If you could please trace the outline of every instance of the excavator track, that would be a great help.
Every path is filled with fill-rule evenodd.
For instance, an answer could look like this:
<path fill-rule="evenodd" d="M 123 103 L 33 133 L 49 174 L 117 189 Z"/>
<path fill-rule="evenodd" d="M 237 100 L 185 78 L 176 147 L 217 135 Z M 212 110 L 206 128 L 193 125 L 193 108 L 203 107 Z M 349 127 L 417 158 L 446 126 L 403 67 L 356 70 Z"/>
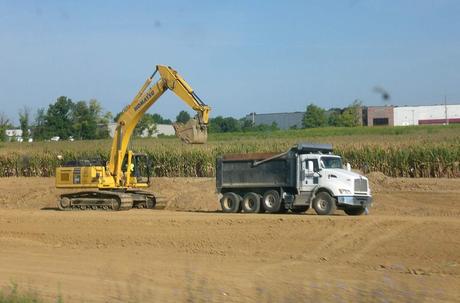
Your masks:
<path fill-rule="evenodd" d="M 113 211 L 128 210 L 134 207 L 152 209 L 156 207 L 156 198 L 154 194 L 150 192 L 139 190 L 112 191 L 108 190 L 97 190 L 95 191 L 85 191 L 73 193 L 63 194 L 60 197 L 57 204 L 60 210 L 111 210 Z"/>
<path fill-rule="evenodd" d="M 60 210 L 113 210 L 111 211 L 130 210 L 133 206 L 133 198 L 132 194 L 114 191 L 104 191 L 87 191 L 65 194 L 61 195 L 57 203 Z"/>

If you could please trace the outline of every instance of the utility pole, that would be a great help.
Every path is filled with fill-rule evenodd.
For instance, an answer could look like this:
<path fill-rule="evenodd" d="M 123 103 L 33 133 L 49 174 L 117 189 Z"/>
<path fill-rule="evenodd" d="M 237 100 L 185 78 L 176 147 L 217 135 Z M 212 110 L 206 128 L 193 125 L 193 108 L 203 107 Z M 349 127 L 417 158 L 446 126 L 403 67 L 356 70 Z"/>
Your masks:
<path fill-rule="evenodd" d="M 447 110 L 447 98 L 445 94 L 444 98 L 445 112 L 445 124 L 448 125 L 449 125 L 448 115 Z"/>

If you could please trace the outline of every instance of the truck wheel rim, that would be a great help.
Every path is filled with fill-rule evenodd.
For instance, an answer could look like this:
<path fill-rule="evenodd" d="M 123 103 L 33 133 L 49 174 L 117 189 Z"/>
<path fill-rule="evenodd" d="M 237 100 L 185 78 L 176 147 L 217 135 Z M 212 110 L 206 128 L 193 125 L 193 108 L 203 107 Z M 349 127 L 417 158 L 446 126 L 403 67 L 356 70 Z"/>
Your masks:
<path fill-rule="evenodd" d="M 224 207 L 227 209 L 231 209 L 233 206 L 233 201 L 231 199 L 227 198 L 225 198 L 224 201 Z"/>
<path fill-rule="evenodd" d="M 265 198 L 265 202 L 266 206 L 271 207 L 269 208 L 273 207 L 274 203 L 275 205 L 275 200 L 273 196 L 271 195 L 270 195 Z"/>
<path fill-rule="evenodd" d="M 255 201 L 252 199 L 247 199 L 246 204 L 246 208 L 249 209 L 253 209 L 255 205 Z"/>
<path fill-rule="evenodd" d="M 326 210 L 327 208 L 327 203 L 328 205 L 327 201 L 326 201 L 322 199 L 320 201 L 319 199 L 317 206 L 318 204 L 318 208 L 322 210 Z"/>

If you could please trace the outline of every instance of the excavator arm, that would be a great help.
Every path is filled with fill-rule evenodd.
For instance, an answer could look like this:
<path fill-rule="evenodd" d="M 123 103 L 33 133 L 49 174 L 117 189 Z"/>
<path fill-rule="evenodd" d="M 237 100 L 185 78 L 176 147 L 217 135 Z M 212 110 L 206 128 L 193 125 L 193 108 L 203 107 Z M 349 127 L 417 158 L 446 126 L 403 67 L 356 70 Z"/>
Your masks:
<path fill-rule="evenodd" d="M 178 136 L 184 141 L 188 143 L 205 143 L 207 136 L 207 126 L 209 117 L 210 107 L 203 103 L 190 86 L 175 70 L 170 67 L 161 65 L 157 65 L 154 73 L 148 78 L 131 103 L 123 111 L 117 122 L 117 126 L 112 145 L 108 169 L 111 174 L 115 177 L 116 184 L 120 184 L 122 173 L 122 165 L 132 133 L 143 115 L 163 94 L 168 89 L 172 91 L 197 113 L 197 120 L 193 119 L 185 125 L 176 124 L 174 127 Z M 153 78 L 158 73 L 160 74 L 160 78 L 156 83 L 152 84 Z"/>

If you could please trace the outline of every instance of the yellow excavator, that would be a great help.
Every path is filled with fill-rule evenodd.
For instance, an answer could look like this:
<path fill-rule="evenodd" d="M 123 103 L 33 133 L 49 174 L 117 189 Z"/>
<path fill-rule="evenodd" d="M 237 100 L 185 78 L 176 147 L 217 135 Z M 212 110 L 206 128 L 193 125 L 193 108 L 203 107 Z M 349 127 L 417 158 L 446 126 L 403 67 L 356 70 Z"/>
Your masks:
<path fill-rule="evenodd" d="M 143 115 L 168 89 L 172 91 L 198 114 L 186 124 L 175 124 L 174 128 L 178 137 L 183 141 L 190 144 L 207 142 L 207 128 L 210 109 L 195 93 L 188 83 L 173 69 L 169 66 L 157 65 L 155 71 L 146 81 L 132 101 L 123 111 L 118 120 L 110 155 L 109 161 L 105 163 L 101 161 L 82 160 L 66 162 L 56 169 L 56 187 L 63 189 L 78 189 L 83 191 L 61 194 L 57 203 L 60 210 L 83 210 L 87 209 L 118 210 L 127 210 L 134 207 L 141 208 L 154 208 L 156 204 L 155 194 L 142 189 L 148 188 L 150 183 L 150 161 L 146 154 L 136 153 L 128 149 L 129 141 L 136 126 Z M 158 72 L 161 77 L 156 83 L 152 84 L 153 79 Z"/>

